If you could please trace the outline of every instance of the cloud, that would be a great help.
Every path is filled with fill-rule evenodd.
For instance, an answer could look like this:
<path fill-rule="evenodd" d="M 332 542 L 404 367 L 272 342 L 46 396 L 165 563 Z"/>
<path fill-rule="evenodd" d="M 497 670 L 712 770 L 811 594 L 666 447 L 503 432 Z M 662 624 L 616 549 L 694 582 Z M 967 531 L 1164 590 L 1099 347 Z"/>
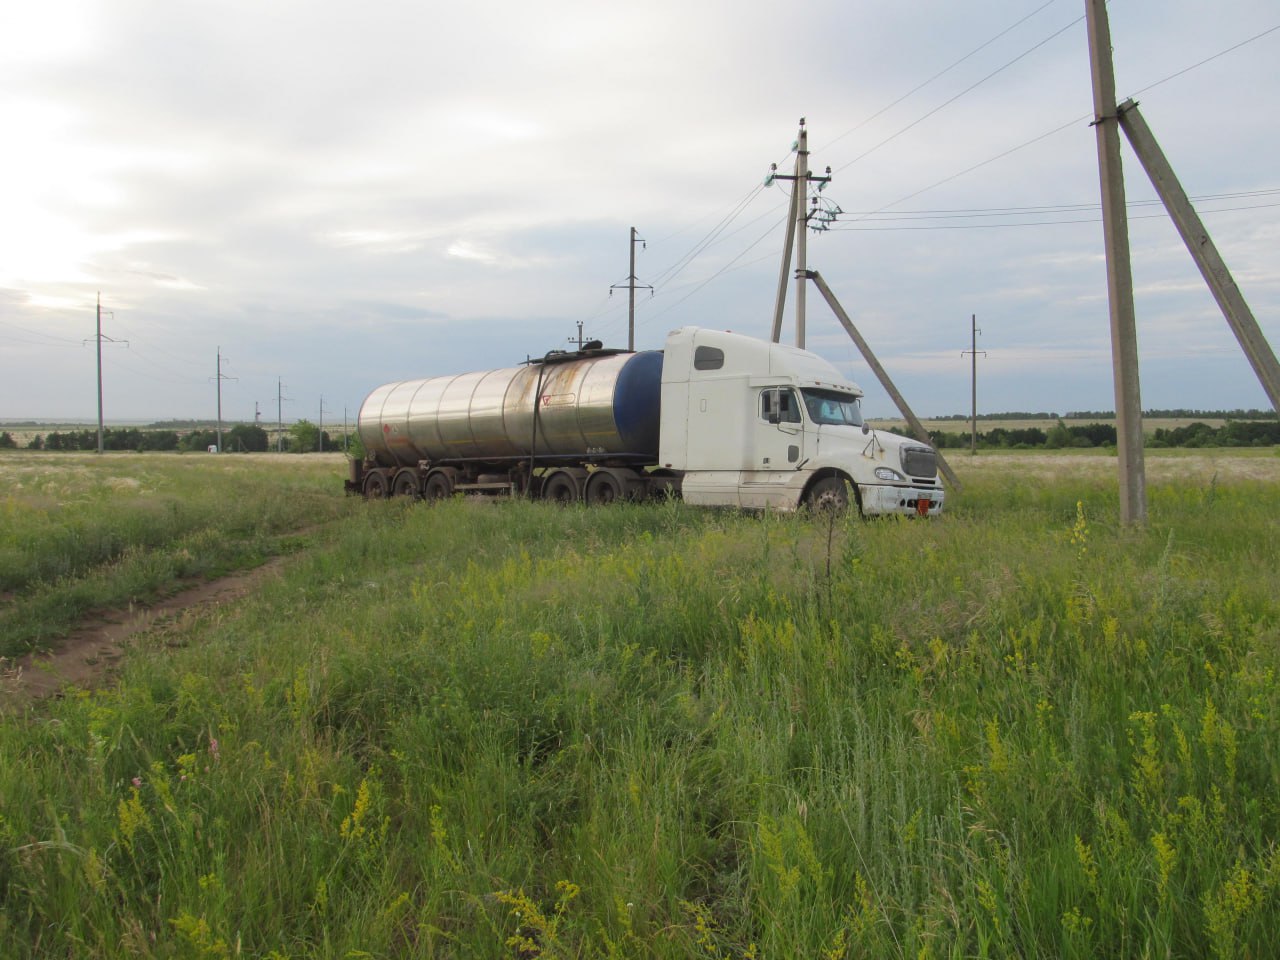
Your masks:
<path fill-rule="evenodd" d="M 50 2 L 0 14 L 0 124 L 13 135 L 0 161 L 0 288 L 1 332 L 47 343 L 42 362 L 0 360 L 0 410 L 70 415 L 93 410 L 80 341 L 91 328 L 99 289 L 128 348 L 109 359 L 108 402 L 123 415 L 208 410 L 213 352 L 221 346 L 240 368 L 229 403 L 263 400 L 285 376 L 300 413 L 321 393 L 353 405 L 383 379 L 504 366 L 563 344 L 578 331 L 625 343 L 626 297 L 608 289 L 627 277 L 631 226 L 649 241 L 637 260 L 637 279 L 658 289 L 638 298 L 637 343 L 659 348 L 667 329 L 692 323 L 768 335 L 777 285 L 785 190 L 756 191 L 771 161 L 788 170 L 798 117 L 809 117 L 813 168 L 836 170 L 825 195 L 848 211 L 977 211 L 982 219 L 890 223 L 844 218 L 849 230 L 809 238 L 809 255 L 878 351 L 897 364 L 919 406 L 965 407 L 969 316 L 977 313 L 989 353 L 987 396 L 1029 409 L 1079 390 L 1082 405 L 1107 405 L 1109 361 L 1093 355 L 1109 331 L 1100 224 L 990 228 L 999 210 L 1097 202 L 1097 171 L 1091 113 L 1085 36 L 1073 10 L 1050 4 L 981 50 L 977 48 L 1027 14 L 1003 3 L 977 11 L 935 1 L 874 7 L 824 0 L 807 6 L 805 43 L 791 43 L 773 7 L 756 0 L 610 6 L 578 0 L 438 6 L 395 0 L 359 9 L 330 2 L 226 3 L 208 7 Z M 1278 90 L 1271 47 L 1262 42 L 1141 94 L 1143 111 L 1192 194 L 1274 189 L 1275 130 L 1235 118 L 1268 115 Z M 1135 91 L 1271 25 L 1273 11 L 1259 0 L 1229 0 L 1222 9 L 1173 0 L 1155 23 L 1137 7 L 1110 10 L 1120 87 Z M 1188 256 L 1166 222 L 1134 221 L 1134 262 L 1143 350 L 1162 363 L 1218 343 L 1198 327 L 1221 327 Z M 1280 287 L 1280 230 L 1271 210 L 1205 214 L 1220 247 L 1273 340 Z M 854 363 L 844 336 L 814 291 L 809 296 L 811 344 L 840 363 Z M 1131 200 L 1152 198 L 1139 165 L 1125 153 Z M 1238 371 L 1204 384 L 1210 394 L 1234 398 Z M 1143 381 L 1163 390 L 1160 364 Z"/>

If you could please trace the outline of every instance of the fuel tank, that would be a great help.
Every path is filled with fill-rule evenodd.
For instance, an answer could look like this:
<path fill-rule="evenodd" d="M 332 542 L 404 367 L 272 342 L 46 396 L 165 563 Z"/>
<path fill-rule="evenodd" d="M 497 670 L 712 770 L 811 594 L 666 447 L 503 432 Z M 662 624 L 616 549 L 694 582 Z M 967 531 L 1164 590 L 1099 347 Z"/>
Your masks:
<path fill-rule="evenodd" d="M 357 427 L 367 455 L 381 466 L 414 465 L 420 460 L 441 461 L 459 460 L 498 461 L 535 455 L 553 460 L 619 459 L 643 463 L 655 462 L 658 453 L 662 351 L 632 353 L 604 352 L 601 356 L 566 355 L 565 359 L 550 358 L 520 367 L 390 383 L 373 390 L 361 406 Z"/>

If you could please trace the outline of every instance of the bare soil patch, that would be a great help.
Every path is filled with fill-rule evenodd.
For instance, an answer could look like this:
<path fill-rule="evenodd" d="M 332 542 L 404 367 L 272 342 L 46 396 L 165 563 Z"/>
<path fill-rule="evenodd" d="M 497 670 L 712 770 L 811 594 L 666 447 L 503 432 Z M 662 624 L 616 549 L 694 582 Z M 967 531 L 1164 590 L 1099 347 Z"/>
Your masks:
<path fill-rule="evenodd" d="M 68 688 L 79 689 L 98 687 L 108 677 L 135 637 L 194 609 L 221 605 L 248 595 L 267 578 L 277 576 L 285 557 L 276 556 L 257 567 L 187 587 L 153 604 L 99 613 L 81 623 L 53 649 L 31 653 L 15 659 L 0 658 L 0 713 L 19 712 L 34 702 L 61 693 Z"/>

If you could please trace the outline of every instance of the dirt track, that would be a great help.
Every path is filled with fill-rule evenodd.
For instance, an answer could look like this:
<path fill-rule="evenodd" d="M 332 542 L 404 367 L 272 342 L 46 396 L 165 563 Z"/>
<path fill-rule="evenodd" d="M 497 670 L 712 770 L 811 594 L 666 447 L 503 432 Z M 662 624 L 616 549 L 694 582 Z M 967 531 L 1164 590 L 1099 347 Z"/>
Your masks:
<path fill-rule="evenodd" d="M 59 693 L 68 688 L 91 688 L 104 682 L 135 636 L 188 612 L 222 604 L 245 596 L 266 578 L 277 575 L 284 557 L 274 557 L 258 567 L 188 587 L 152 605 L 108 612 L 86 620 L 58 642 L 56 649 L 29 654 L 12 660 L 0 659 L 0 713 L 17 713 L 33 702 Z"/>

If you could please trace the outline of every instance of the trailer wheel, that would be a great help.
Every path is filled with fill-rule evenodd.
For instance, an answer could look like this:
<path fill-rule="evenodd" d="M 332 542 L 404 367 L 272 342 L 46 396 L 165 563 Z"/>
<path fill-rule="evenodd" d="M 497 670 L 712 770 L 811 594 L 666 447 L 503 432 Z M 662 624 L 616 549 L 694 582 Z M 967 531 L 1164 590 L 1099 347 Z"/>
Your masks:
<path fill-rule="evenodd" d="M 430 473 L 427 479 L 424 490 L 424 498 L 429 501 L 448 499 L 452 494 L 452 484 L 448 475 L 441 471 Z"/>
<path fill-rule="evenodd" d="M 392 494 L 398 497 L 405 496 L 416 499 L 419 495 L 419 478 L 416 472 L 411 468 L 406 468 L 397 473 L 393 480 L 391 490 Z"/>
<path fill-rule="evenodd" d="M 386 473 L 380 470 L 375 470 L 366 474 L 363 483 L 362 492 L 366 499 L 374 500 L 387 498 L 389 490 L 389 485 Z"/>
<path fill-rule="evenodd" d="M 599 505 L 610 504 L 617 500 L 625 499 L 627 495 L 625 487 L 621 479 L 615 474 L 608 470 L 597 470 L 586 481 L 585 498 L 587 505 Z"/>
<path fill-rule="evenodd" d="M 567 504 L 576 502 L 580 499 L 576 482 L 568 473 L 562 471 L 552 474 L 544 483 L 542 493 L 543 499 L 560 504 Z"/>
<path fill-rule="evenodd" d="M 830 476 L 817 481 L 810 489 L 805 500 L 806 506 L 813 512 L 825 511 L 844 512 L 848 507 L 849 502 L 848 489 L 844 478 L 836 476 Z"/>

